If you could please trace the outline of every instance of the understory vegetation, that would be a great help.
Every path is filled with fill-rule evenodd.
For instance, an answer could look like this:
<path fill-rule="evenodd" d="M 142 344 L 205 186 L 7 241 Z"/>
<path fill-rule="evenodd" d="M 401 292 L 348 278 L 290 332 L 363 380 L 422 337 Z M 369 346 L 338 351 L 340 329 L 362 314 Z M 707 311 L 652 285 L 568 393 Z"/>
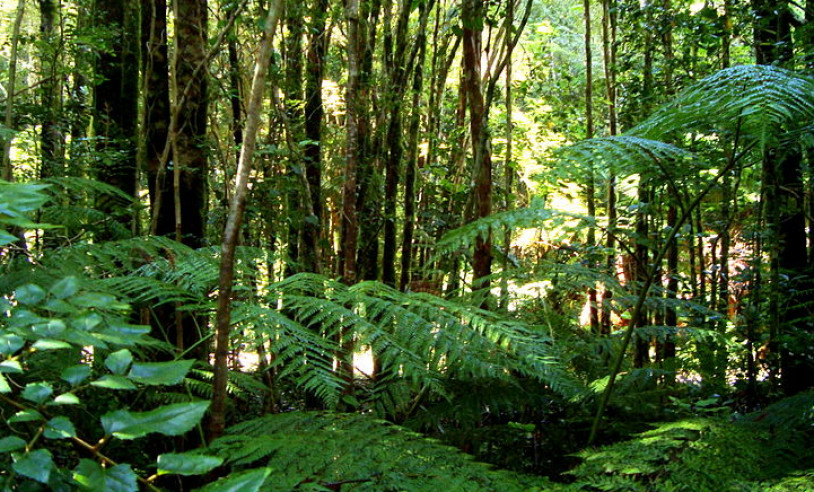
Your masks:
<path fill-rule="evenodd" d="M 814 5 L 782 1 L 603 1 L 597 2 L 437 0 L 192 1 L 41 1 L 35 5 L 0 3 L 11 22 L 0 29 L 4 120 L 0 128 L 4 154 L 0 192 L 0 482 L 1 490 L 400 491 L 814 491 L 814 187 L 814 86 L 811 37 Z"/>

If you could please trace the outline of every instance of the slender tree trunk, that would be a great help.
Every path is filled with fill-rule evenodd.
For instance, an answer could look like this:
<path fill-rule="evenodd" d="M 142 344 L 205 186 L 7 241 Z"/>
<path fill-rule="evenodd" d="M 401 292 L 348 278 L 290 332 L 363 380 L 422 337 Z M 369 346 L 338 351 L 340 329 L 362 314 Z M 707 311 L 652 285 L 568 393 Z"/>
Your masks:
<path fill-rule="evenodd" d="M 510 210 L 512 206 L 512 197 L 513 181 L 515 172 L 512 159 L 513 143 L 512 67 L 511 53 L 513 48 L 511 44 L 514 20 L 514 0 L 508 0 L 507 4 L 505 24 L 505 47 L 507 59 L 505 81 L 505 101 L 506 111 L 505 132 L 506 144 L 504 164 L 504 210 Z M 503 233 L 504 252 L 502 258 L 502 265 L 500 301 L 499 308 L 506 313 L 509 308 L 509 280 L 508 275 L 512 236 L 512 231 L 510 227 L 505 227 Z"/>
<path fill-rule="evenodd" d="M 14 120 L 14 102 L 16 90 L 16 76 L 18 57 L 18 46 L 21 26 L 25 10 L 25 0 L 19 0 L 12 29 L 11 42 L 11 48 L 8 72 L 8 82 L 6 88 L 7 93 L 4 124 L 6 128 L 12 129 L 16 127 Z M 13 181 L 13 167 L 10 158 L 10 151 L 13 138 L 10 136 L 3 139 L 3 149 L 2 178 L 7 181 Z"/>
<path fill-rule="evenodd" d="M 305 128 L 306 142 L 304 149 L 305 172 L 311 196 L 311 209 L 304 223 L 302 241 L 302 261 L 305 271 L 321 272 L 320 250 L 323 210 L 321 186 L 322 174 L 322 129 L 323 113 L 322 84 L 325 56 L 328 43 L 328 33 L 326 29 L 326 20 L 329 4 L 328 0 L 315 0 L 311 11 L 310 35 L 307 54 L 305 98 Z"/>
<path fill-rule="evenodd" d="M 616 79 L 615 56 L 615 22 L 611 10 L 612 0 L 602 0 L 602 32 L 603 64 L 605 80 L 605 95 L 607 100 L 609 133 L 612 137 L 618 133 L 616 109 Z M 606 194 L 608 221 L 607 227 L 609 232 L 606 239 L 605 247 L 610 252 L 606 261 L 606 266 L 609 276 L 615 276 L 616 269 L 615 240 L 614 232 L 617 223 L 615 177 L 612 173 L 608 178 Z M 602 295 L 600 323 L 600 332 L 605 335 L 610 335 L 612 328 L 612 299 L 613 293 L 610 286 L 606 286 Z"/>
<path fill-rule="evenodd" d="M 280 13 L 282 0 L 274 0 L 270 8 L 264 24 L 263 35 L 258 52 L 247 111 L 244 141 L 239 159 L 236 179 L 235 190 L 222 240 L 219 278 L 218 282 L 219 290 L 216 320 L 216 342 L 214 366 L 213 394 L 208 425 L 208 437 L 210 441 L 222 435 L 225 427 L 228 373 L 229 336 L 231 331 L 231 317 L 230 313 L 233 282 L 235 253 L 248 193 L 248 180 L 252 165 L 252 158 L 256 145 L 256 137 L 260 122 L 265 81 L 271 57 L 273 35 Z"/>
<path fill-rule="evenodd" d="M 357 282 L 357 250 L 358 232 L 357 209 L 357 176 L 361 151 L 359 121 L 362 116 L 359 114 L 363 107 L 360 89 L 361 36 L 360 23 L 360 0 L 346 0 L 345 11 L 347 30 L 348 77 L 346 88 L 346 125 L 345 164 L 342 200 L 342 217 L 341 240 L 342 261 L 341 277 L 344 284 L 351 285 Z M 352 376 L 352 352 L 353 346 L 350 333 L 341 327 L 338 336 L 342 349 L 338 356 L 338 373 L 348 380 L 349 386 Z"/>
<path fill-rule="evenodd" d="M 360 9 L 359 0 L 346 0 L 346 7 L 347 34 L 348 78 L 346 88 L 346 142 L 342 210 L 342 253 L 343 258 L 341 274 L 343 282 L 350 285 L 357 281 L 356 260 L 358 233 L 357 211 L 356 206 L 357 173 L 359 165 L 359 112 L 362 106 L 359 90 L 360 38 Z"/>
<path fill-rule="evenodd" d="M 390 79 L 388 94 L 390 118 L 387 133 L 388 155 L 385 162 L 384 228 L 382 264 L 382 282 L 395 288 L 396 282 L 396 206 L 399 177 L 404 151 L 404 146 L 402 137 L 403 129 L 403 123 L 402 119 L 404 94 L 409 74 L 407 64 L 408 47 L 407 30 L 411 5 L 401 1 L 396 26 L 395 49 L 388 68 Z"/>
<path fill-rule="evenodd" d="M 678 297 L 679 279 L 678 263 L 679 259 L 679 241 L 675 235 L 669 241 L 667 256 L 667 288 L 666 297 L 668 305 L 665 311 L 665 325 L 671 329 L 677 327 L 678 323 L 677 311 L 675 305 Z M 668 371 L 664 380 L 667 386 L 675 384 L 676 356 L 676 347 L 675 336 L 667 333 L 663 347 L 662 359 L 663 367 Z M 672 232 L 677 225 L 677 209 L 676 202 L 680 198 L 673 195 L 667 213 L 667 228 Z"/>
<path fill-rule="evenodd" d="M 284 86 L 285 108 L 288 123 L 287 131 L 292 132 L 288 139 L 296 147 L 289 150 L 286 175 L 286 197 L 288 212 L 288 242 L 285 273 L 288 276 L 302 270 L 299 266 L 300 256 L 300 235 L 304 224 L 303 203 L 300 177 L 304 167 L 298 145 L 304 140 L 304 120 L 302 76 L 303 72 L 302 61 L 302 39 L 304 34 L 303 17 L 303 4 L 301 0 L 287 0 L 285 8 L 285 24 L 287 28 L 287 34 L 284 41 L 285 61 L 285 81 Z"/>
<path fill-rule="evenodd" d="M 360 0 L 360 23 L 358 48 L 359 52 L 358 93 L 356 119 L 358 143 L 358 166 L 356 180 L 356 208 L 358 216 L 357 273 L 359 280 L 377 280 L 379 276 L 379 242 L 382 226 L 382 203 L 380 156 L 380 135 L 375 134 L 380 128 L 373 127 L 371 115 L 377 114 L 373 88 L 374 53 L 376 48 L 378 20 L 383 0 Z"/>
<path fill-rule="evenodd" d="M 585 111 L 586 123 L 586 139 L 591 139 L 594 135 L 593 106 L 593 75 L 591 37 L 591 9 L 590 0 L 583 1 L 585 35 L 584 44 L 586 63 Z M 589 313 L 589 320 L 592 333 L 600 334 L 600 325 L 597 292 L 596 286 L 591 286 L 588 291 Z M 589 176 L 586 191 L 586 196 L 588 216 L 595 222 L 596 218 L 596 199 L 595 176 L 592 168 Z M 593 256 L 593 250 L 596 245 L 596 229 L 593 223 L 588 227 L 587 240 L 589 255 Z M 593 260 L 590 267 L 595 267 Z"/>
<path fill-rule="evenodd" d="M 54 26 L 56 10 L 54 0 L 40 0 L 40 35 L 42 43 L 41 62 L 42 69 L 41 74 L 42 83 L 40 87 L 41 103 L 44 113 L 41 128 L 41 150 L 42 160 L 40 172 L 40 177 L 44 178 L 63 175 L 64 171 L 64 144 L 59 120 L 60 114 L 61 80 L 59 74 L 61 68 L 59 63 L 61 50 L 57 43 Z"/>
<path fill-rule="evenodd" d="M 466 99 L 468 103 L 473 157 L 475 219 L 488 217 L 491 213 L 492 203 L 492 166 L 488 132 L 486 127 L 484 98 L 481 83 L 482 76 L 481 67 L 482 50 L 480 25 L 483 15 L 483 4 L 477 0 L 464 0 L 462 9 L 463 27 L 463 80 Z M 485 293 L 482 305 L 486 308 L 490 283 L 492 257 L 491 230 L 478 236 L 475 246 L 473 264 L 474 288 Z"/>
<path fill-rule="evenodd" d="M 411 279 L 412 257 L 413 253 L 412 247 L 415 217 L 415 192 L 416 170 L 418 163 L 418 140 L 421 117 L 421 94 L 423 87 L 424 63 L 425 65 L 427 39 L 426 32 L 429 14 L 432 9 L 432 2 L 420 3 L 420 25 L 416 40 L 418 47 L 418 59 L 413 73 L 411 111 L 411 118 L 408 133 L 408 152 L 405 173 L 404 218 L 401 258 L 401 274 L 399 284 L 399 290 L 405 291 Z"/>
<path fill-rule="evenodd" d="M 633 282 L 633 292 L 640 296 L 648 277 L 650 266 L 649 253 L 650 249 L 648 246 L 649 234 L 650 194 L 650 186 L 642 177 L 638 187 L 638 199 L 636 217 L 634 253 L 634 266 L 632 278 Z M 634 367 L 642 369 L 650 360 L 649 355 L 650 339 L 637 334 L 635 335 L 634 358 Z M 642 321 L 639 326 L 646 325 L 649 315 L 647 308 L 642 308 L 638 318 Z"/>

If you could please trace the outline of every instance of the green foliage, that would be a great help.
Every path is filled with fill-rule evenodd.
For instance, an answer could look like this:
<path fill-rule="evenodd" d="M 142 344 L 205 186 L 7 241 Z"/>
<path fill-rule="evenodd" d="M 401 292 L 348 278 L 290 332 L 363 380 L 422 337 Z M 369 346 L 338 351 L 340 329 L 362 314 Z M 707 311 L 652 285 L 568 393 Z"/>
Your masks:
<path fill-rule="evenodd" d="M 30 217 L 31 212 L 35 211 L 48 201 L 48 197 L 44 192 L 47 186 L 36 184 L 12 184 L 0 179 L 0 227 L 0 247 L 6 246 L 18 239 L 15 235 L 10 232 L 12 228 L 27 228 L 48 227 L 32 221 Z"/>
<path fill-rule="evenodd" d="M 211 444 L 211 448 L 226 459 L 226 463 L 236 469 L 264 466 L 275 470 L 272 480 L 268 480 L 261 490 L 327 490 L 344 483 L 348 490 L 404 491 L 453 490 L 468 491 L 518 491 L 549 490 L 547 480 L 492 470 L 486 465 L 474 462 L 467 455 L 399 427 L 361 415 L 294 412 L 247 421 L 230 428 L 225 436 Z"/>
<path fill-rule="evenodd" d="M 575 490 L 609 490 L 687 491 L 702 490 L 810 490 L 814 483 L 810 470 L 814 461 L 810 446 L 814 393 L 808 392 L 781 401 L 758 413 L 745 416 L 737 420 L 718 418 L 697 418 L 663 424 L 630 440 L 578 453 L 584 462 L 569 473 L 576 477 Z"/>
<path fill-rule="evenodd" d="M 776 144 L 782 132 L 802 129 L 814 116 L 814 80 L 799 73 L 777 67 L 762 65 L 744 65 L 723 70 L 703 79 L 684 90 L 671 102 L 663 106 L 629 133 L 652 138 L 662 138 L 680 131 L 701 133 L 736 132 L 759 143 L 761 148 Z"/>
<path fill-rule="evenodd" d="M 190 369 L 192 361 L 154 363 L 137 361 L 130 350 L 146 344 L 149 328 L 132 324 L 128 321 L 129 307 L 91 280 L 67 275 L 48 282 L 24 284 L 3 293 L 0 304 L 0 408 L 9 416 L 0 432 L 0 473 L 4 489 L 31 488 L 38 482 L 53 490 L 76 488 L 91 490 L 136 491 L 138 477 L 129 464 L 118 464 L 99 450 L 111 439 L 136 439 L 150 433 L 174 436 L 186 432 L 199 423 L 208 406 L 207 401 L 187 401 L 140 412 L 127 409 L 126 398 L 115 393 L 147 387 L 178 384 Z M 0 226 L 33 227 L 25 215 L 45 202 L 39 186 L 3 184 L 6 214 L 0 217 Z M 66 454 L 62 441 L 70 441 L 78 447 L 88 449 L 91 460 Z M 164 470 L 171 473 L 180 468 L 185 473 L 207 471 L 203 466 L 185 468 L 175 465 Z M 100 398 L 107 398 L 107 405 L 100 405 Z"/>

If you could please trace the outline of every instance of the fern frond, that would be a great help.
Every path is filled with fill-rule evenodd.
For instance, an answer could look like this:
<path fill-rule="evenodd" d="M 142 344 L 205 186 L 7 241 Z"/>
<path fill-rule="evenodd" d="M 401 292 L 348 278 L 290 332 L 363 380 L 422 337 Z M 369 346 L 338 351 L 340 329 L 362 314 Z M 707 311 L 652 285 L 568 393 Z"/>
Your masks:
<path fill-rule="evenodd" d="M 674 145 L 657 140 L 639 137 L 634 134 L 587 139 L 561 149 L 555 155 L 559 163 L 554 167 L 568 173 L 567 177 L 572 178 L 578 173 L 582 172 L 582 177 L 587 177 L 589 170 L 593 172 L 604 172 L 620 176 L 629 176 L 635 174 L 660 175 L 665 179 L 677 179 L 687 175 L 696 175 L 702 162 L 697 155 Z"/>
<path fill-rule="evenodd" d="M 226 436 L 212 443 L 211 448 L 235 468 L 269 466 L 277 470 L 276 478 L 265 490 L 293 490 L 306 484 L 326 486 L 346 482 L 353 483 L 354 490 L 365 491 L 395 490 L 412 491 L 443 490 L 470 491 L 518 491 L 551 490 L 551 484 L 544 479 L 493 470 L 458 451 L 404 429 L 362 415 L 295 412 L 264 417 L 239 424 L 229 429 Z"/>
<path fill-rule="evenodd" d="M 697 82 L 683 91 L 671 102 L 663 106 L 655 113 L 627 134 L 657 139 L 671 132 L 688 131 L 703 133 L 734 132 L 739 124 L 741 133 L 757 140 L 762 148 L 775 142 L 780 129 L 792 130 L 808 124 L 814 117 L 814 80 L 795 72 L 778 67 L 762 65 L 743 65 L 722 70 Z"/>

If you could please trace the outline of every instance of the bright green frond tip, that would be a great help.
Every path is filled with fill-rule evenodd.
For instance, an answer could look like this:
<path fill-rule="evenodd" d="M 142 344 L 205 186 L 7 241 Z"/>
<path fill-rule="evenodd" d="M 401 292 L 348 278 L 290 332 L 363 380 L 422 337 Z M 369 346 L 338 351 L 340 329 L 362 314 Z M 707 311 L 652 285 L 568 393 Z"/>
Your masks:
<path fill-rule="evenodd" d="M 703 133 L 731 132 L 757 140 L 761 148 L 772 143 L 771 139 L 776 138 L 779 130 L 794 130 L 810 122 L 814 117 L 814 80 L 795 72 L 777 67 L 761 65 L 742 65 L 722 70 L 697 82 L 679 94 L 672 102 L 665 105 L 645 121 L 627 133 L 648 138 L 659 138 L 668 133 L 681 131 Z"/>

